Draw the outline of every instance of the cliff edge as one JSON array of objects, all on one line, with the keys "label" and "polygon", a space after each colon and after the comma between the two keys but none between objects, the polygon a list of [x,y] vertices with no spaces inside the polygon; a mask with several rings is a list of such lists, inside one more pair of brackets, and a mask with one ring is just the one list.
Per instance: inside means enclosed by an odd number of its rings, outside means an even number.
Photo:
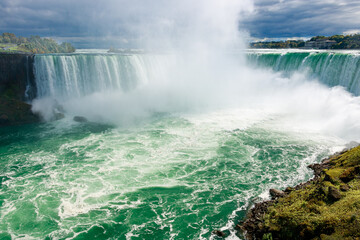
[{"label": "cliff edge", "polygon": [[323,160],[321,164],[315,164],[308,166],[314,170],[315,177],[309,181],[293,188],[289,187],[283,191],[273,189],[269,191],[273,199],[271,200],[258,203],[248,212],[247,219],[239,225],[244,232],[247,239],[268,239],[325,239],[360,239],[360,146],[344,151]]},{"label": "cliff edge", "polygon": [[33,54],[18,54],[20,53],[12,54],[2,53],[0,56],[0,126],[14,125],[35,122],[39,120],[38,117],[31,112],[31,106],[27,102],[31,101],[36,95],[35,79],[33,70],[34,56]]}]

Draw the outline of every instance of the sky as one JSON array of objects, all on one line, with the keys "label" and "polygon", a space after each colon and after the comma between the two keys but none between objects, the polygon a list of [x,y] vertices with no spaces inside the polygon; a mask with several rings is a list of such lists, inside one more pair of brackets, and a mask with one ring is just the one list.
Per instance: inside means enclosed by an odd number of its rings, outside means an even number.
[{"label": "sky", "polygon": [[[197,12],[201,11],[201,4],[195,4],[204,0],[193,1],[177,0],[102,0],[0,0],[0,32],[11,32],[21,36],[38,35],[45,37],[52,37],[60,41],[69,41],[77,47],[107,47],[111,46],[122,47],[132,47],[142,36],[138,33],[154,30],[154,22],[165,31],[171,27],[173,17],[179,22],[193,21],[192,17],[188,18],[179,16],[192,16]],[[246,32],[254,40],[301,37],[305,38],[317,35],[328,35],[348,33],[355,33],[360,31],[360,0],[314,0],[310,1],[298,0],[235,0],[244,3],[236,6],[240,7],[239,16],[239,29]],[[234,0],[214,0],[213,2],[220,1],[228,1],[234,4]],[[226,15],[214,16],[220,19]],[[213,8],[219,7],[214,4]],[[216,15],[215,11],[210,13]],[[190,9],[195,9],[192,13]]]},{"label": "sky", "polygon": [[360,31],[360,0],[313,0],[309,1],[301,0],[255,0],[255,11],[248,16],[240,25],[248,29],[252,37],[261,39],[266,38],[280,38],[303,37],[307,37],[319,35],[323,35],[327,36],[331,35],[347,33],[356,33]]}]

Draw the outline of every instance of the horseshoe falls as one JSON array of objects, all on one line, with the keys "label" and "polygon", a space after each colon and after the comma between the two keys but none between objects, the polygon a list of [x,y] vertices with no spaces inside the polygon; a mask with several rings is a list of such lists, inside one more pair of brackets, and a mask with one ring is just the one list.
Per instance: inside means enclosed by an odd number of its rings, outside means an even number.
[{"label": "horseshoe falls", "polygon": [[288,76],[297,71],[307,72],[308,76],[317,80],[331,87],[336,86],[342,86],[348,91],[356,95],[360,95],[360,88],[359,84],[360,74],[360,52],[356,51],[351,52],[341,51],[312,50],[304,51],[296,51],[276,50],[278,51],[251,50],[248,55],[249,62],[254,66],[268,68],[278,72],[282,72]]},{"label": "horseshoe falls", "polygon": [[[165,60],[160,56],[132,55],[126,55],[110,54],[106,55],[84,54],[78,54],[74,55],[41,55],[35,56],[35,62],[37,91],[38,97],[50,96],[64,98],[80,97],[97,92],[116,89],[123,91],[133,90],[140,85],[146,83],[150,77],[155,77],[156,71],[161,71],[161,64],[166,64]],[[160,77],[160,73],[156,76]]]},{"label": "horseshoe falls", "polygon": [[[216,239],[213,230],[221,230],[227,235],[226,239],[244,239],[235,229],[236,224],[244,218],[247,210],[256,200],[269,198],[268,188],[282,188],[299,183],[312,177],[312,173],[306,166],[346,147],[347,142],[360,140],[360,112],[359,85],[360,63],[358,53],[308,52],[260,52],[251,50],[247,54],[211,53],[205,57],[194,54],[164,53],[145,53],[111,54],[93,51],[88,53],[35,55],[34,67],[37,96],[32,102],[33,110],[43,117],[43,123],[0,128],[0,239]],[[83,116],[87,121],[75,122],[73,116]],[[57,113],[64,117],[55,121]]]}]

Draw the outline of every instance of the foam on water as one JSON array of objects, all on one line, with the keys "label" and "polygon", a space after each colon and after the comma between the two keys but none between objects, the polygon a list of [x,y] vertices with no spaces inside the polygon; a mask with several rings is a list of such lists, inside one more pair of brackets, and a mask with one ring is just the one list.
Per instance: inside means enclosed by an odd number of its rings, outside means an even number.
[{"label": "foam on water", "polygon": [[[172,239],[184,238],[193,239],[209,239],[213,229],[227,229],[231,231],[231,239],[236,239],[233,228],[237,219],[241,219],[254,198],[264,193],[271,187],[282,187],[302,181],[310,176],[312,172],[305,166],[328,154],[332,146],[339,146],[343,144],[342,140],[329,138],[318,134],[305,133],[301,134],[291,129],[279,131],[276,124],[278,116],[253,110],[228,109],[205,114],[159,115],[146,123],[130,128],[116,128],[92,123],[84,124],[68,124],[66,119],[33,129],[29,141],[23,139],[15,141],[17,133],[2,134],[14,139],[9,145],[2,147],[3,160],[1,162],[3,180],[1,190],[3,198],[0,227],[1,231],[11,234],[13,238],[30,237],[35,239],[49,236],[55,239],[63,238],[82,239],[96,235],[103,239],[120,237],[126,239],[136,236],[143,238]],[[14,129],[20,133],[26,129]]]},{"label": "foam on water", "polygon": [[[231,238],[236,238],[233,225],[245,216],[246,210],[258,197],[268,197],[267,190],[272,187],[281,188],[310,178],[311,172],[305,165],[318,161],[345,144],[347,140],[358,140],[360,133],[360,100],[339,87],[329,88],[301,71],[287,76],[273,71],[250,68],[244,64],[244,55],[232,54],[231,49],[242,45],[238,38],[239,12],[249,9],[250,1],[185,0],[180,1],[163,1],[149,13],[149,1],[136,1],[139,6],[127,9],[127,19],[139,19],[140,25],[135,23],[128,28],[144,32],[143,38],[149,41],[143,45],[168,47],[170,54],[112,54],[84,52],[66,55],[35,55],[35,69],[38,97],[33,103],[33,110],[41,114],[45,120],[51,120],[58,112],[64,112],[65,118],[59,121],[18,127],[0,129],[3,140],[0,145],[1,206],[0,237],[43,239],[47,237],[54,239],[131,239],[137,237],[143,239],[209,239],[214,229],[229,229]],[[88,123],[74,123],[71,118],[78,115],[87,117]],[[287,65],[292,68],[303,61],[299,56]],[[323,73],[323,64],[315,64]],[[312,57],[312,53],[298,54]],[[331,59],[339,59],[334,53]],[[351,71],[356,68],[348,68],[344,71]],[[331,55],[323,53],[322,58]]]},{"label": "foam on water", "polygon": [[[28,140],[19,139],[11,131],[3,135],[9,139],[2,151],[6,154],[2,162],[4,181],[1,192],[4,196],[5,211],[0,224],[1,231],[8,233],[17,239],[21,236],[84,239],[95,236],[105,239],[114,238],[130,239],[134,237],[164,239],[209,239],[213,229],[226,229],[230,231],[230,239],[235,238],[234,223],[245,216],[246,209],[257,199],[269,197],[268,188],[283,188],[308,179],[312,173],[306,166],[341,148],[347,141],[359,139],[360,100],[339,87],[330,88],[298,72],[288,77],[266,70],[254,70],[243,66],[237,55],[216,54],[216,59],[209,59],[190,54],[140,55],[75,54],[70,56],[52,55],[38,56],[36,60],[39,67],[39,93],[44,93],[33,102],[33,109],[49,119],[60,102],[66,116],[63,120],[38,126],[28,133]],[[83,124],[72,122],[72,117],[77,115],[85,116],[91,121]],[[117,61],[120,68],[115,67],[112,61]],[[95,75],[101,71],[101,78]],[[25,221],[19,216],[27,216]]]}]

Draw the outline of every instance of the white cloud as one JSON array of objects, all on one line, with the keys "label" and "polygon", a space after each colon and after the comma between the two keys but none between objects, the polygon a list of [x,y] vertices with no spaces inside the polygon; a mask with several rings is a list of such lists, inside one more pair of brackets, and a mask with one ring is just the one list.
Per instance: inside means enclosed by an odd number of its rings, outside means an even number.
[{"label": "white cloud", "polygon": [[353,29],[343,32],[343,35],[349,35],[356,34],[360,34],[360,29]]}]

